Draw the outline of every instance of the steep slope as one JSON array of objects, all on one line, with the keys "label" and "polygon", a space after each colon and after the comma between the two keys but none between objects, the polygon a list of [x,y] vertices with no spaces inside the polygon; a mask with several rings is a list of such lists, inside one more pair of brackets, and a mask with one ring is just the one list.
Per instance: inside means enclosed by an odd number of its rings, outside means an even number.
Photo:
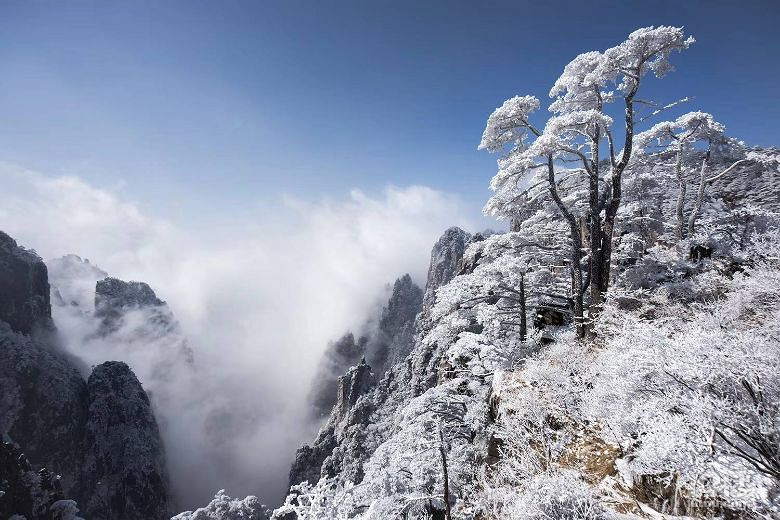
[{"label": "steep slope", "polygon": [[70,254],[47,262],[53,311],[62,306],[78,307],[82,312],[92,312],[94,308],[95,283],[108,277],[107,273],[89,261],[74,254]]},{"label": "steep slope", "polygon": [[[559,245],[561,219],[551,204],[532,204],[508,233],[462,240],[459,232],[447,232],[454,243],[437,244],[433,259],[458,259],[432,269],[422,314],[418,317],[416,343],[406,360],[390,369],[375,387],[359,396],[351,407],[335,409],[313,445],[298,451],[296,476],[311,480],[295,487],[273,518],[445,518],[580,518],[591,519],[696,517],[775,518],[780,510],[777,436],[780,357],[778,278],[780,192],[773,188],[779,174],[777,150],[752,150],[757,156],[707,187],[696,233],[680,243],[673,236],[677,195],[673,157],[660,157],[649,171],[632,165],[626,184],[616,237],[611,293],[591,344],[575,340],[565,304],[569,282],[564,248]],[[582,187],[570,180],[561,184],[562,195],[575,200]],[[537,315],[541,316],[520,335],[520,317]],[[437,284],[438,273],[454,273]],[[320,480],[313,484],[320,459]],[[694,164],[685,173],[694,177]]]},{"label": "steep slope", "polygon": [[394,282],[391,296],[381,312],[376,330],[371,336],[368,348],[367,357],[368,362],[378,374],[383,374],[389,367],[406,358],[413,345],[414,339],[414,323],[417,315],[422,310],[423,292],[412,280],[408,273]]},{"label": "steep slope", "polygon": [[0,429],[3,439],[19,444],[36,467],[44,466],[62,476],[63,487],[67,491],[74,485],[81,454],[81,441],[86,421],[86,386],[74,364],[54,343],[51,331],[47,268],[35,253],[18,246],[14,240],[0,231],[0,265],[4,274],[0,278],[0,295],[11,304],[0,307],[0,417]]},{"label": "steep slope", "polygon": [[133,365],[145,381],[168,378],[173,365],[192,363],[192,353],[176,319],[168,305],[158,298],[150,286],[144,282],[126,281],[111,277],[104,271],[75,255],[68,256],[49,261],[53,299],[53,313],[64,338],[68,350],[91,364],[98,364],[111,359],[120,359]]},{"label": "steep slope", "polygon": [[337,400],[338,379],[348,368],[357,364],[366,356],[366,346],[369,340],[367,336],[361,336],[356,340],[352,332],[348,332],[336,341],[329,343],[319,364],[311,385],[310,399],[314,417],[319,418],[324,418],[328,417]]},{"label": "steep slope", "polygon": [[76,474],[81,458],[81,445],[86,419],[86,386],[79,373],[61,352],[29,337],[11,331],[7,324],[0,322],[0,428],[4,439],[18,444],[37,467],[44,466],[62,476],[64,490],[69,491],[76,480]]},{"label": "steep slope", "polygon": [[124,314],[130,309],[141,307],[147,307],[155,309],[164,306],[164,302],[157,298],[153,290],[144,282],[127,282],[114,278],[108,277],[97,282],[95,288],[95,316],[101,320],[100,334],[108,334],[115,331],[120,327]]}]

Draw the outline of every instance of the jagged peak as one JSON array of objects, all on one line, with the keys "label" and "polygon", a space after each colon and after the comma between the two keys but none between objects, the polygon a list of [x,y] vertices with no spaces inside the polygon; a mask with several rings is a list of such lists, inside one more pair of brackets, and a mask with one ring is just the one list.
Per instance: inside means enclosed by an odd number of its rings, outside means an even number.
[{"label": "jagged peak", "polygon": [[430,263],[423,302],[424,310],[431,308],[435,300],[435,292],[437,288],[445,284],[455,276],[459,270],[461,261],[467,245],[472,238],[471,234],[456,226],[453,226],[445,230],[432,248]]},{"label": "jagged peak", "polygon": [[131,281],[127,282],[113,277],[108,277],[97,282],[95,290],[96,310],[99,303],[109,302],[113,306],[127,307],[134,306],[160,306],[165,305],[164,301],[160,300],[150,286],[146,282]]}]

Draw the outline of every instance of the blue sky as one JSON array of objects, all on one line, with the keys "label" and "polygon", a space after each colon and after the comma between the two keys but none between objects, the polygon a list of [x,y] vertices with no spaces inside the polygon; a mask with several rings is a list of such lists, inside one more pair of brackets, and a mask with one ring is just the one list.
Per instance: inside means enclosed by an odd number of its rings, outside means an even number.
[{"label": "blue sky", "polygon": [[284,193],[306,198],[343,197],[351,187],[374,193],[386,185],[422,184],[459,195],[477,211],[489,194],[486,186],[495,169],[495,158],[476,149],[487,115],[507,97],[528,92],[544,98],[565,64],[578,53],[615,45],[637,27],[662,24],[684,25],[698,40],[691,50],[674,58],[678,71],[661,81],[649,80],[642,95],[665,103],[690,94],[697,99],[685,108],[707,110],[727,125],[731,134],[755,145],[780,144],[778,84],[780,2],[602,2],[597,10],[591,2],[246,2],[238,1],[190,2],[1,2],[0,14],[0,160],[51,174],[73,173],[98,186],[116,189],[151,213],[175,219],[207,218],[224,213],[236,214],[278,199]]}]

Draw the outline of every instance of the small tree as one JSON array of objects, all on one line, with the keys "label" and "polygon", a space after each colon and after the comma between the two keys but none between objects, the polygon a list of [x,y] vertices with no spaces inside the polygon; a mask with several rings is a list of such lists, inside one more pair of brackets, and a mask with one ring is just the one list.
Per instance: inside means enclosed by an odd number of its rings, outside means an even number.
[{"label": "small tree", "polygon": [[702,203],[706,186],[729,172],[747,159],[738,159],[718,174],[708,177],[707,168],[713,157],[718,156],[731,159],[745,155],[742,143],[726,136],[724,125],[714,120],[712,115],[702,112],[691,112],[681,116],[674,121],[661,122],[636,137],[637,148],[646,153],[650,151],[672,151],[675,155],[675,174],[679,187],[676,209],[676,221],[675,236],[679,241],[686,237],[685,201],[687,188],[687,179],[682,168],[686,158],[692,160],[702,154],[699,184],[695,201],[687,222],[687,237],[692,236]]},{"label": "small tree", "polygon": [[448,458],[448,454],[452,446],[453,441],[458,440],[469,443],[473,440],[473,432],[464,419],[467,411],[466,403],[448,394],[443,394],[437,398],[430,401],[431,408],[424,411],[422,415],[429,415],[430,419],[427,423],[434,438],[429,444],[430,449],[435,450],[439,455],[442,471],[442,495],[444,503],[446,520],[451,520],[450,485]]},{"label": "small tree", "polygon": [[[580,55],[567,65],[549,93],[556,100],[548,107],[553,114],[542,130],[530,122],[530,117],[540,106],[539,100],[532,96],[513,97],[490,115],[479,148],[494,152],[505,151],[499,162],[499,171],[490,184],[496,194],[486,206],[486,213],[503,218],[513,218],[528,200],[546,196],[569,226],[572,306],[579,337],[591,328],[585,318],[596,314],[608,289],[615,222],[622,195],[622,175],[631,158],[634,138],[636,97],[643,77],[650,71],[660,78],[673,68],[668,60],[673,51],[687,49],[695,40],[684,37],[682,28],[661,26],[640,29],[631,33],[626,41],[603,52],[589,52]],[[605,113],[605,106],[619,97],[625,106],[623,148],[618,154],[612,131],[613,119]],[[561,194],[560,184],[571,178],[585,186],[585,195],[579,199],[576,188]],[[608,149],[606,161],[601,160],[602,145]],[[585,290],[590,286],[590,298],[586,310]],[[607,90],[613,84],[616,90]]]}]

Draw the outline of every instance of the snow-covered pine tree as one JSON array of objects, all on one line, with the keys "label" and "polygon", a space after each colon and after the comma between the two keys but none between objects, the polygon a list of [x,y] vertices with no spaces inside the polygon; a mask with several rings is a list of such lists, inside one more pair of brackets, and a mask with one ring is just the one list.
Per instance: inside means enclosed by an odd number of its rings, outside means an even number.
[{"label": "snow-covered pine tree", "polygon": [[[630,34],[627,40],[603,52],[594,51],[581,54],[569,63],[550,91],[550,97],[555,98],[549,109],[554,114],[542,128],[531,123],[531,116],[541,104],[534,96],[517,96],[508,100],[490,115],[479,148],[494,152],[505,152],[498,161],[499,169],[490,186],[497,193],[484,208],[487,214],[510,219],[529,201],[542,197],[549,204],[555,206],[568,225],[570,238],[569,251],[572,309],[579,336],[585,336],[592,327],[592,320],[600,308],[609,285],[613,234],[622,195],[622,176],[631,159],[635,132],[637,95],[644,76],[649,72],[660,78],[673,69],[670,59],[672,52],[687,49],[694,41],[692,37],[686,38],[681,27],[660,26],[640,29]],[[613,120],[606,112],[606,105],[620,98],[625,106],[622,151],[617,152],[612,130]],[[585,193],[560,193],[559,184],[569,176],[583,177],[587,186]],[[602,150],[606,145],[608,161],[601,161]],[[584,297],[589,287],[589,298]]]}]

